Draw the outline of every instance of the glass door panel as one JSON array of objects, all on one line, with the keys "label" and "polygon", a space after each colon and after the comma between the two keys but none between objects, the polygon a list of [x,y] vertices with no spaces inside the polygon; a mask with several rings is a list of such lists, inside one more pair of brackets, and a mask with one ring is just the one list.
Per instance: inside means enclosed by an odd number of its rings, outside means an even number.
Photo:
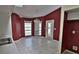
[{"label": "glass door panel", "polygon": [[42,23],[41,22],[37,22],[36,24],[35,22],[35,35],[41,35]]},{"label": "glass door panel", "polygon": [[31,36],[32,33],[31,30],[32,25],[31,22],[27,22],[29,23],[25,22],[24,24],[25,32],[25,36]]}]

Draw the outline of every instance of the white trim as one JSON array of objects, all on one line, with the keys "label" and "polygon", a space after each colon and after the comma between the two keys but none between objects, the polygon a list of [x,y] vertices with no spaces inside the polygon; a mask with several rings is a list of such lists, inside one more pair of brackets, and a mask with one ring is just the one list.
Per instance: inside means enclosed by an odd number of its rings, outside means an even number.
[{"label": "white trim", "polygon": [[24,23],[32,23],[32,21],[24,21]]},{"label": "white trim", "polygon": [[46,23],[46,31],[45,29],[46,33],[46,37],[48,37],[47,34],[47,23],[52,23],[53,24],[52,27],[52,36],[51,34],[52,39],[54,38],[52,37],[54,32],[54,19],[51,20],[47,20]]},{"label": "white trim", "polygon": [[63,31],[64,19],[64,9],[62,5],[61,11],[61,15],[60,18],[61,16],[60,21],[60,27],[59,40],[59,53],[61,53],[62,45],[62,43]]},{"label": "white trim", "polygon": [[39,20],[41,19],[34,19],[34,23],[36,22],[40,23],[38,22],[43,22]]},{"label": "white trim", "polygon": [[18,43],[20,41],[24,38],[26,37],[23,37],[15,41],[14,42],[14,43]]},{"label": "white trim", "polygon": [[11,17],[11,13],[9,13],[10,19],[9,18],[10,22],[10,29],[11,39],[13,43],[14,41],[12,37],[12,22],[10,21],[12,21]]},{"label": "white trim", "polygon": [[69,50],[66,50],[62,53],[67,52],[68,52],[72,54],[78,54],[74,52]]},{"label": "white trim", "polygon": [[23,7],[23,5],[13,5],[16,7]]}]

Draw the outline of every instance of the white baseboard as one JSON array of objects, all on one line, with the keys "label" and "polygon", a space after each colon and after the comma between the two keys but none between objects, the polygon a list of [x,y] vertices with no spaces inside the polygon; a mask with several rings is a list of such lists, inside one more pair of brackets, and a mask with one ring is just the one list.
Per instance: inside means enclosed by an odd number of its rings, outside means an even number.
[{"label": "white baseboard", "polygon": [[72,54],[78,54],[74,52],[69,50],[66,50],[62,53],[68,52]]}]

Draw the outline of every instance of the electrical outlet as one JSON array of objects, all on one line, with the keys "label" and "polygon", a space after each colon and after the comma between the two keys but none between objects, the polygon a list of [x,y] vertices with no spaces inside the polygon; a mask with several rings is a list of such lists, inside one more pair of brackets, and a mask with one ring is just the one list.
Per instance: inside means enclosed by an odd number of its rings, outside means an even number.
[{"label": "electrical outlet", "polygon": [[78,47],[77,46],[73,46],[72,49],[76,51],[78,50]]}]

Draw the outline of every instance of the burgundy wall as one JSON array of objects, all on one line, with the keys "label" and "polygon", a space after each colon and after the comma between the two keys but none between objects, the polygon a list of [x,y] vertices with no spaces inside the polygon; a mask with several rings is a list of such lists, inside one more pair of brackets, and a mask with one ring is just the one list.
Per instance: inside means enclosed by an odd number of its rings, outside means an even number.
[{"label": "burgundy wall", "polygon": [[33,26],[32,29],[32,34],[34,37],[34,21],[33,20],[37,18],[41,20],[42,22],[42,36],[46,36],[45,35],[46,28],[45,30],[46,26],[46,20],[50,20],[54,19],[55,21],[55,25],[53,26],[57,29],[55,30],[54,31],[54,38],[55,40],[59,40],[59,36],[60,24],[60,18],[61,12],[61,8],[58,8],[58,9],[52,12],[45,16],[41,17],[29,18],[25,18],[27,22],[28,20],[32,21],[33,24],[31,25]]},{"label": "burgundy wall", "polygon": [[34,36],[34,21],[32,21],[32,36]]},{"label": "burgundy wall", "polygon": [[64,21],[65,19],[63,28],[64,30],[63,29],[63,33],[62,46],[62,51],[60,52],[62,52],[66,49],[66,45],[67,41],[66,43],[67,35],[67,31],[68,31],[67,27],[68,29],[67,18],[67,13],[65,11],[64,13],[65,17],[64,15]]},{"label": "burgundy wall", "polygon": [[[66,19],[64,23],[64,31],[63,35],[64,33],[63,37],[62,50],[63,52],[66,48],[67,49],[71,51],[75,51],[73,52],[79,53],[79,20],[68,20]],[[73,45],[76,46],[78,46],[78,50],[76,51],[72,49]],[[74,30],[76,31],[76,34],[72,34],[73,29]],[[66,15],[65,14],[65,16],[66,16]]]},{"label": "burgundy wall", "polygon": [[14,40],[18,40],[20,38],[24,36],[23,25],[24,27],[23,22],[23,20],[21,20],[20,16],[15,13],[12,13],[11,17],[12,19],[12,35]]},{"label": "burgundy wall", "polygon": [[[61,12],[61,8],[58,8],[58,9],[52,12],[45,16],[41,17],[30,18],[26,18],[24,17],[20,18],[19,15],[18,15],[14,13],[12,13],[12,28],[13,36],[14,40],[16,40],[23,36],[24,36],[24,21],[32,21],[32,32],[32,36],[34,36],[34,21],[33,20],[36,18],[40,19],[42,22],[42,36],[45,36],[46,26],[46,20],[50,20],[54,19],[55,21],[54,28],[55,26],[56,30],[54,30],[54,38],[55,40],[59,40],[59,36],[60,24],[60,18]],[[16,29],[16,25],[18,23],[20,28],[17,33]]]},{"label": "burgundy wall", "polygon": [[63,34],[62,45],[62,51],[60,52],[63,52],[66,48],[67,50],[67,34],[68,36],[67,32],[68,34],[68,29],[66,28],[69,28],[68,25],[67,21],[64,21],[64,29]]},{"label": "burgundy wall", "polygon": [[23,38],[25,36],[24,29],[24,21],[21,17],[20,19],[21,23],[21,34]]},{"label": "burgundy wall", "polygon": [[53,19],[55,21],[54,28],[56,28],[56,30],[54,30],[54,38],[55,40],[59,40],[59,36],[60,26],[60,18],[61,12],[61,8],[58,9],[45,16],[45,20],[52,20]]}]

